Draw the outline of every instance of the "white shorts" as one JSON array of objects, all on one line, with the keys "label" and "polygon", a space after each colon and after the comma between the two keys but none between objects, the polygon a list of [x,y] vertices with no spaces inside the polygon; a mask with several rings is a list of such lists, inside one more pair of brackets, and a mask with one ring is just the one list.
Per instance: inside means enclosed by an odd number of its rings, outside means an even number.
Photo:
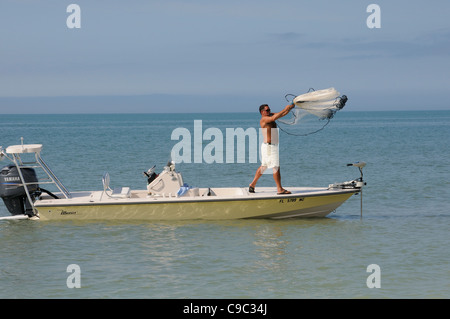
[{"label": "white shorts", "polygon": [[269,168],[277,168],[280,166],[279,159],[279,149],[278,144],[276,145],[269,144],[265,143],[261,143],[261,166],[263,166]]}]

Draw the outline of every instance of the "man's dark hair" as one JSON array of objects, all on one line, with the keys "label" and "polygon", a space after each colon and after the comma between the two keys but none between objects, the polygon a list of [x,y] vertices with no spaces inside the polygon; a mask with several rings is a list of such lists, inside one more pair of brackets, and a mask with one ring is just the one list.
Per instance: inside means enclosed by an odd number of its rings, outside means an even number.
[{"label": "man's dark hair", "polygon": [[262,104],[259,108],[260,113],[262,114],[262,110],[269,105],[267,104]]}]

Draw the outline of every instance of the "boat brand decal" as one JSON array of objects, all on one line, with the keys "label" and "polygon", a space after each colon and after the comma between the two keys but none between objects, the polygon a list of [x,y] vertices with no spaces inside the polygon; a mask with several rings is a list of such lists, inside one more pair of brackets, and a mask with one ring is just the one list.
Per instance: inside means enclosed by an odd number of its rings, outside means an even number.
[{"label": "boat brand decal", "polygon": [[68,211],[62,210],[60,214],[61,215],[74,215],[78,212],[72,211]]},{"label": "boat brand decal", "polygon": [[300,202],[304,201],[304,197],[300,197],[302,198],[289,198],[281,199],[280,198],[279,203],[289,203]]}]

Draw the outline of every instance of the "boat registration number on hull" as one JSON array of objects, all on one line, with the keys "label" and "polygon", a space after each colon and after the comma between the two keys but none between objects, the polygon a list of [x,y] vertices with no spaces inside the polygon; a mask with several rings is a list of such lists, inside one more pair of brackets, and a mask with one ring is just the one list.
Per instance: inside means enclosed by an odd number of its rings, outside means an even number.
[{"label": "boat registration number on hull", "polygon": [[297,198],[289,198],[279,199],[279,203],[291,203],[300,202],[304,201],[304,197],[301,197]]}]

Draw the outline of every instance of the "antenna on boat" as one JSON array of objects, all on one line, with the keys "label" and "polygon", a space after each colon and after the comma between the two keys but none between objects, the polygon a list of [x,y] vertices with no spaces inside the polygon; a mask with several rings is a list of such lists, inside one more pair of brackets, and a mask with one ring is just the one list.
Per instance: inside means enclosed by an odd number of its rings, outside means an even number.
[{"label": "antenna on boat", "polygon": [[359,188],[360,188],[360,219],[362,219],[363,203],[363,194],[362,190],[364,185],[366,185],[366,182],[363,181],[363,173],[362,168],[366,166],[366,163],[364,162],[357,162],[353,163],[347,164],[347,166],[353,166],[358,167],[359,170],[361,175],[359,179],[357,180],[356,187]]}]

